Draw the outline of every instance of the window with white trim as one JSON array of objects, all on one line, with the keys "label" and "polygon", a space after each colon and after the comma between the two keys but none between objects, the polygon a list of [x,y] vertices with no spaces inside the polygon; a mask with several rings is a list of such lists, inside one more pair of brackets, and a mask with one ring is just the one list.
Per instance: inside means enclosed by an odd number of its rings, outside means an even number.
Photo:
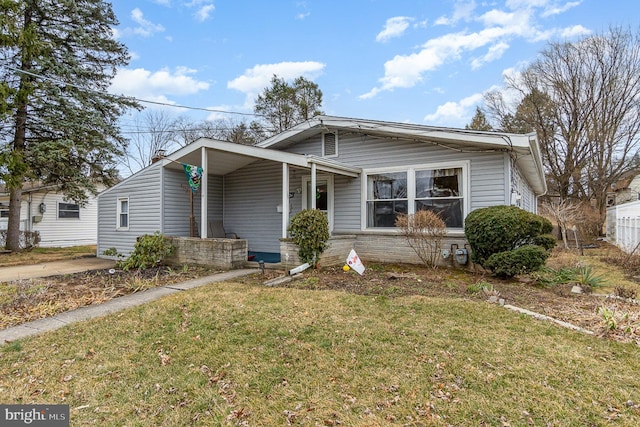
[{"label": "window with white trim", "polygon": [[337,132],[327,132],[322,134],[322,157],[334,157],[338,155],[338,137]]},{"label": "window with white trim", "polygon": [[407,214],[408,210],[407,183],[407,172],[392,172],[390,173],[373,174],[367,176],[367,227],[395,227],[395,220],[398,214]]},{"label": "window with white trim", "polygon": [[58,219],[66,219],[70,218],[75,219],[80,219],[80,208],[78,204],[70,203],[58,202]]},{"label": "window with white trim", "polygon": [[439,214],[449,228],[462,228],[464,216],[464,202],[461,191],[462,185],[462,168],[449,168],[445,169],[421,170],[415,170],[416,195],[415,200],[415,211],[424,210],[430,210]]},{"label": "window with white trim", "polygon": [[401,214],[412,214],[420,210],[430,210],[438,213],[444,221],[448,228],[462,228],[466,209],[465,203],[466,171],[466,165],[446,165],[446,167],[439,167],[419,166],[382,172],[374,172],[366,174],[366,228],[389,228],[394,227],[397,216]]},{"label": "window with white trim", "polygon": [[129,226],[129,198],[128,197],[124,198],[118,198],[117,203],[117,230],[128,230]]}]

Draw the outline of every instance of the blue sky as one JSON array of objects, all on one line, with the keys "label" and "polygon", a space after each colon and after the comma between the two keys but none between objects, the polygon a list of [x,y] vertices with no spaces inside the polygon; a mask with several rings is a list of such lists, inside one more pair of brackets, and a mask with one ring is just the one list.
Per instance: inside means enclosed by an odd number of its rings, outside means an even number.
[{"label": "blue sky", "polygon": [[[252,113],[255,96],[262,92],[274,74],[289,80],[301,75],[318,84],[324,95],[323,109],[326,114],[342,116],[462,128],[470,121],[485,92],[502,86],[504,74],[516,72],[526,66],[551,41],[574,41],[591,34],[604,32],[611,26],[622,26],[636,31],[640,26],[640,8],[636,0],[578,0],[572,1],[538,0],[476,1],[372,0],[114,0],[112,5],[121,25],[114,29],[115,36],[128,47],[132,59],[128,67],[121,69],[113,83],[112,91],[146,100],[239,113]],[[253,119],[247,116],[164,107],[171,115],[191,117],[195,120],[224,118]]]}]

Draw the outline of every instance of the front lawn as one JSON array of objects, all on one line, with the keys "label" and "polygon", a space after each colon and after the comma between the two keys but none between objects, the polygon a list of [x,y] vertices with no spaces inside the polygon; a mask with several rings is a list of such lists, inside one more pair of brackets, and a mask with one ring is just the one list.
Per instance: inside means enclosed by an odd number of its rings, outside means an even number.
[{"label": "front lawn", "polygon": [[4,403],[63,403],[71,405],[71,425],[236,425],[259,426],[298,425],[499,425],[611,425],[640,426],[640,349],[636,344],[616,342],[574,332],[512,312],[483,301],[416,295],[360,295],[341,291],[267,287],[249,283],[216,283],[96,320],[71,325],[60,330],[0,346],[0,400]]}]

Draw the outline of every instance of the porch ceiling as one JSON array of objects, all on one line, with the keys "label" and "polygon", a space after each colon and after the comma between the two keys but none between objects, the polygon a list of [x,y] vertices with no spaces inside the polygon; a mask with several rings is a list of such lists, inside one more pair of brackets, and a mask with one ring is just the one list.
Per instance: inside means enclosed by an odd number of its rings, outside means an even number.
[{"label": "porch ceiling", "polygon": [[[189,164],[204,167],[206,173],[214,175],[225,175],[259,160],[264,160],[287,164],[292,167],[305,168],[310,168],[314,163],[318,170],[338,174],[355,177],[360,174],[361,169],[327,159],[285,152],[278,150],[269,149],[201,138],[188,146],[184,147],[164,159],[164,167],[175,169],[181,169],[183,164]],[[207,165],[202,165],[202,149],[207,149]]]},{"label": "porch ceiling", "polygon": [[[258,158],[248,156],[236,153],[227,152],[218,150],[208,149],[208,163],[204,168],[207,173],[215,175],[225,175],[259,160]],[[201,155],[200,150],[188,153],[174,161],[201,166]],[[174,169],[182,169],[182,165],[171,161],[166,167]]]}]

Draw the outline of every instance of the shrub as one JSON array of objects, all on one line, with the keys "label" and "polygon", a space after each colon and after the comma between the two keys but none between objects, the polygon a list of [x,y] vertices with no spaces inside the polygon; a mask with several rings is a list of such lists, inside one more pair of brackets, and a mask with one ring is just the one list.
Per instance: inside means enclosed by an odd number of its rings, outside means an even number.
[{"label": "shrub", "polygon": [[442,242],[446,234],[446,224],[437,213],[427,210],[420,210],[414,214],[408,215],[399,215],[395,223],[396,227],[400,228],[401,232],[406,238],[410,247],[414,250],[424,264],[435,268],[440,255],[440,250]]},{"label": "shrub", "polygon": [[513,277],[522,274],[526,274],[537,270],[543,266],[550,253],[542,247],[534,245],[524,245],[513,250],[492,254],[485,262],[484,267],[490,269],[496,276],[503,277]]},{"label": "shrub", "polygon": [[299,248],[299,256],[302,261],[314,265],[326,248],[329,235],[328,221],[325,213],[319,210],[306,209],[298,213],[290,220],[289,233],[293,241]]},{"label": "shrub", "polygon": [[156,232],[152,235],[141,235],[134,246],[134,250],[128,259],[118,263],[119,267],[125,270],[133,268],[143,269],[153,267],[161,264],[167,256],[173,252],[174,247],[170,240],[159,232]]},{"label": "shrub", "polygon": [[636,290],[628,287],[620,286],[616,286],[614,290],[614,295],[615,295],[621,298],[628,299],[635,299],[637,295],[637,294]]},{"label": "shrub", "polygon": [[553,229],[551,222],[547,219],[514,206],[506,206],[502,205],[474,210],[465,218],[465,233],[472,250],[471,259],[484,267],[486,261],[491,255],[515,249],[522,246],[542,243],[546,250],[556,245],[554,236],[542,237],[551,233]]},{"label": "shrub", "polygon": [[[21,229],[19,236],[19,246],[21,250],[30,250],[38,246],[41,240],[40,235],[38,231],[22,231]],[[7,230],[0,230],[0,245],[3,249],[6,245]]]}]

